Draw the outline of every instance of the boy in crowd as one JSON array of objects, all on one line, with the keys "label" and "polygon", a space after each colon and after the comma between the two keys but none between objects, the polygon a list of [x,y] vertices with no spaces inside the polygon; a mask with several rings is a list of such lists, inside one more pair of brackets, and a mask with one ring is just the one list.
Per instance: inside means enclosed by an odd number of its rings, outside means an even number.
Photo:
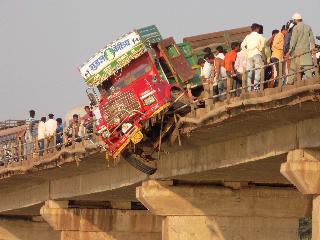
[{"label": "boy in crowd", "polygon": [[62,119],[60,118],[58,118],[56,119],[57,123],[56,138],[56,145],[62,145],[63,141],[63,136],[64,124],[62,123]]},{"label": "boy in crowd", "polygon": [[[227,91],[234,90],[241,88],[241,80],[237,75],[237,73],[234,66],[237,56],[237,54],[240,50],[240,44],[237,42],[232,42],[231,47],[232,50],[230,51],[225,55],[224,64],[226,71],[228,80],[227,85]],[[240,95],[241,90],[235,93],[236,96]]]}]

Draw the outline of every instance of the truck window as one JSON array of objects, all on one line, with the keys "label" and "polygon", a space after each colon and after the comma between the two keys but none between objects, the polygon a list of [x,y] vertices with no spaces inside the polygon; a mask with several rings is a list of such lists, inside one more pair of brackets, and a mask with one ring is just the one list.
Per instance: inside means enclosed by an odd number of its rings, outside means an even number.
[{"label": "truck window", "polygon": [[116,82],[111,86],[107,89],[107,94],[108,96],[112,94],[114,92],[131,84],[132,82],[148,73],[151,71],[151,67],[149,63],[144,63],[142,64],[137,66],[137,67],[130,70],[122,71],[119,75],[115,76],[116,80]]},{"label": "truck window", "polygon": [[134,80],[135,79],[140,78],[142,76],[148,73],[149,71],[150,73],[151,68],[150,64],[143,64],[137,67],[137,68],[132,70],[131,73],[131,74]]}]

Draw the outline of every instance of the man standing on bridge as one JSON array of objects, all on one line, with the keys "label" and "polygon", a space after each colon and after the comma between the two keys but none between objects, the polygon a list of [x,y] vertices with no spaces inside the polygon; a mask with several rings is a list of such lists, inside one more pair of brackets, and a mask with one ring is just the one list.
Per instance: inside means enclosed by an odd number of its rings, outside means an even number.
[{"label": "man standing on bridge", "polygon": [[[248,91],[255,90],[253,91],[258,91],[259,89],[259,85],[261,78],[261,69],[260,69],[263,64],[263,59],[264,53],[263,53],[265,45],[265,40],[263,36],[259,33],[262,29],[262,26],[256,23],[254,23],[251,27],[252,32],[248,35],[246,36],[241,45],[241,49],[246,50],[247,56],[247,70],[249,70],[247,78],[247,85]],[[254,84],[252,88],[252,80]]]},{"label": "man standing on bridge", "polygon": [[54,121],[54,114],[51,113],[47,116],[50,118],[46,121],[45,126],[45,130],[47,141],[47,146],[46,146],[48,149],[48,153],[50,149],[51,152],[53,152],[53,148],[55,143],[54,142],[54,136],[56,133],[57,127],[57,123],[55,119]]},{"label": "man standing on bridge", "polygon": [[30,110],[29,113],[29,119],[28,117],[25,121],[26,129],[24,137],[25,142],[24,145],[24,159],[26,159],[29,157],[33,158],[32,157],[32,156],[34,149],[34,140],[36,136],[36,129],[35,112],[34,110]]},{"label": "man standing on bridge", "polygon": [[301,15],[297,13],[295,13],[292,18],[296,26],[293,28],[289,51],[287,54],[287,57],[291,56],[292,57],[297,56],[296,58],[292,59],[289,71],[289,76],[286,84],[294,84],[295,72],[302,70],[304,73],[304,79],[308,79],[312,77],[312,71],[313,63],[312,59],[311,50],[315,49],[315,41],[313,33],[311,27],[303,23]]}]

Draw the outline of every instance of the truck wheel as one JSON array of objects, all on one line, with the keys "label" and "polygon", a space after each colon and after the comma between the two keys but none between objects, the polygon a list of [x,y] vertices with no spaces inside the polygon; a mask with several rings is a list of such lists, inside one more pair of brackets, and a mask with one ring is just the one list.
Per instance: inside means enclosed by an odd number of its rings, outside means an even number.
[{"label": "truck wheel", "polygon": [[156,162],[143,157],[132,152],[128,150],[123,150],[123,151],[121,154],[122,157],[131,165],[135,168],[142,172],[146,174],[151,175],[155,173],[157,169],[156,166]]},{"label": "truck wheel", "polygon": [[[173,103],[171,107],[173,111],[177,111],[177,113],[181,115],[185,115],[191,111],[190,102],[190,101],[189,97],[180,90],[176,89],[172,89],[170,93],[171,95],[172,101]],[[180,95],[183,94],[182,96]]]}]

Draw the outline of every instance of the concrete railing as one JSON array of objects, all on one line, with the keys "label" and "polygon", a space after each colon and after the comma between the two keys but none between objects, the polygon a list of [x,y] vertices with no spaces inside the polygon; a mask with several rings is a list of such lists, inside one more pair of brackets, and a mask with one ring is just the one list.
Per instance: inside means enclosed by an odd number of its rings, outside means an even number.
[{"label": "concrete railing", "polygon": [[83,127],[79,127],[78,133],[75,128],[65,127],[62,132],[59,132],[49,137],[45,137],[44,139],[32,138],[32,141],[27,141],[22,137],[12,140],[5,142],[0,142],[0,171],[7,168],[20,166],[23,165],[23,162],[29,161],[38,163],[45,160],[52,158],[65,150],[71,151],[76,148],[77,145],[81,145],[83,147],[94,144],[98,143],[98,138],[96,133],[96,129],[95,120],[89,122],[92,127],[88,132],[88,128]]},{"label": "concrete railing", "polygon": [[6,129],[14,127],[20,126],[25,124],[25,121],[23,120],[4,120],[6,121],[1,121],[0,124],[0,130]]}]

